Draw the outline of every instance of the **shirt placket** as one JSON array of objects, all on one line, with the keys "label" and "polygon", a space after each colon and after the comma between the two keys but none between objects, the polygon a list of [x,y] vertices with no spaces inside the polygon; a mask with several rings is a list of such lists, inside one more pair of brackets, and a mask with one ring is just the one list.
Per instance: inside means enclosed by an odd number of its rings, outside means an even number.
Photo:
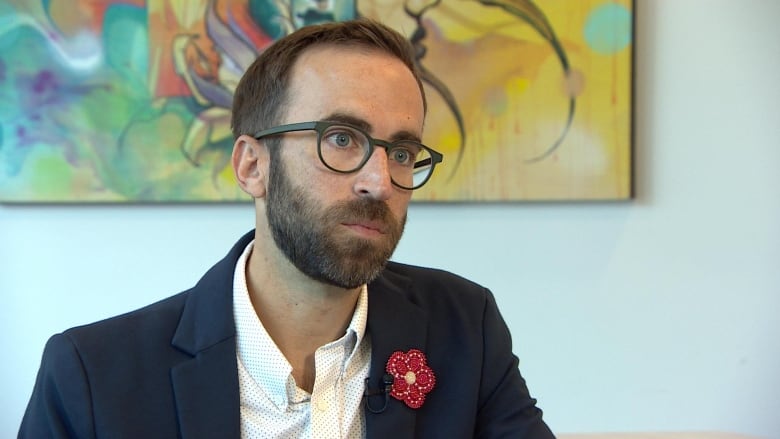
[{"label": "shirt placket", "polygon": [[341,383],[343,375],[345,355],[345,348],[343,342],[331,346],[319,348],[315,354],[315,364],[316,372],[315,383],[311,397],[311,428],[312,438],[340,438],[343,434],[343,423],[341,417],[343,410],[343,401],[341,387]]}]

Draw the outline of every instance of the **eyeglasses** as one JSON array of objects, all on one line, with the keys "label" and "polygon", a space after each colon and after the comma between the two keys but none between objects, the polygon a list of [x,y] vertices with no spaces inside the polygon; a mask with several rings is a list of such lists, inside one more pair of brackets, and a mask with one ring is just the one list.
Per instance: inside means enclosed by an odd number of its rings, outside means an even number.
[{"label": "eyeglasses", "polygon": [[435,165],[442,162],[443,155],[418,142],[409,140],[401,140],[390,142],[373,138],[361,129],[341,122],[315,121],[282,125],[257,132],[253,137],[257,139],[289,132],[313,130],[317,132],[317,149],[320,160],[329,169],[338,173],[350,173],[358,171],[367,163],[375,147],[379,146],[385,149],[388,157],[388,168],[392,183],[401,189],[412,190],[417,189],[424,185],[432,175]]}]

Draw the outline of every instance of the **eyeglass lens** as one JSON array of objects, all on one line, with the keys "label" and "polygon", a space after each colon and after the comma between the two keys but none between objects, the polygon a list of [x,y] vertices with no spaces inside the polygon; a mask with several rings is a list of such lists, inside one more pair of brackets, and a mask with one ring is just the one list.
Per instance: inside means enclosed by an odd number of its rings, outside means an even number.
[{"label": "eyeglass lens", "polygon": [[[326,165],[338,171],[347,172],[355,171],[363,165],[372,152],[371,142],[365,134],[360,131],[348,126],[338,125],[331,125],[321,132],[319,145],[321,158]],[[410,189],[415,188],[423,184],[432,172],[432,158],[430,152],[419,144],[411,141],[397,141],[387,147],[388,167],[391,179],[396,185]]]}]

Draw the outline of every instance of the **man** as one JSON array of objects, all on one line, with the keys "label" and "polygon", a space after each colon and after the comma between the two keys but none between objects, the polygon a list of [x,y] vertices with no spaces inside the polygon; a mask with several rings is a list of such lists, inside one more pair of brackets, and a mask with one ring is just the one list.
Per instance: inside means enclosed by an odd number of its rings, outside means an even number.
[{"label": "man", "polygon": [[255,200],[256,228],[244,238],[191,289],[140,310],[56,335],[47,343],[34,392],[21,426],[20,437],[203,438],[276,437],[459,438],[476,437],[553,438],[519,374],[508,331],[489,290],[449,273],[387,262],[401,236],[412,191],[425,183],[442,156],[421,143],[426,104],[410,47],[401,35],[373,21],[360,20],[303,28],[272,45],[250,67],[236,89],[233,108],[234,149],[232,163],[238,183]]}]

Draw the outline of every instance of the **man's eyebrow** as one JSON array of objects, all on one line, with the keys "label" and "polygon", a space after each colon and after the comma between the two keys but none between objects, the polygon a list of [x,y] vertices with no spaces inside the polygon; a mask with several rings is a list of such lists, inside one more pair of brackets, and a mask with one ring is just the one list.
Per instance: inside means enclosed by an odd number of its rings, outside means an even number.
[{"label": "man's eyebrow", "polygon": [[337,112],[329,115],[322,120],[332,122],[344,123],[361,129],[369,133],[372,131],[372,127],[370,123],[363,119],[345,113]]},{"label": "man's eyebrow", "polygon": [[[343,123],[356,127],[370,134],[372,133],[372,125],[365,120],[345,113],[337,112],[329,115],[323,119],[325,121]],[[410,131],[402,130],[395,133],[389,138],[384,140],[391,142],[403,140],[410,140],[420,142],[420,139],[418,135]]]}]

